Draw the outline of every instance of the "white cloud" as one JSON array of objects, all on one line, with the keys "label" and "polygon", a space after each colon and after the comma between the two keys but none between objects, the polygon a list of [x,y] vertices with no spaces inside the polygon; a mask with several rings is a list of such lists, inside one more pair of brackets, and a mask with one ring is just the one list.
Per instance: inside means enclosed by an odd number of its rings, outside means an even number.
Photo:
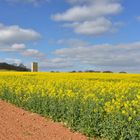
[{"label": "white cloud", "polygon": [[101,34],[101,35],[107,32],[112,32],[114,27],[113,28],[113,24],[110,22],[112,21],[110,21],[105,18],[98,18],[98,19],[91,21],[86,21],[82,23],[78,23],[71,26],[74,28],[74,32],[78,34],[89,35],[94,35],[96,36]]},{"label": "white cloud", "polygon": [[93,20],[95,18],[103,16],[115,14],[119,13],[122,9],[121,5],[118,3],[96,3],[98,4],[88,5],[80,6],[76,6],[70,9],[63,13],[59,13],[53,16],[53,19],[59,21],[78,21]]},{"label": "white cloud", "polygon": [[0,59],[0,62],[3,62],[1,63],[6,62],[10,64],[15,64],[13,63],[18,64],[22,63],[23,62],[19,59],[9,58],[3,58],[5,59]]},{"label": "white cloud", "polygon": [[119,44],[115,45],[111,44],[103,44],[86,46],[73,47],[58,49],[52,53],[57,57],[50,60],[46,63],[47,67],[48,65],[54,67],[55,65],[57,66],[61,66],[65,64],[66,66],[70,66],[74,69],[75,68],[76,69],[82,66],[83,70],[85,68],[99,68],[103,70],[126,71],[131,72],[133,69],[133,72],[137,72],[140,71],[140,58],[139,60],[140,52],[140,42],[133,42],[135,43],[125,44]]},{"label": "white cloud", "polygon": [[74,66],[73,62],[67,61],[65,59],[61,58],[54,58],[52,59],[42,60],[39,65],[40,68],[44,70],[68,70],[72,68],[74,68]]},{"label": "white cloud", "polygon": [[68,2],[72,4],[81,4],[87,2],[93,2],[95,0],[65,0]]},{"label": "white cloud", "polygon": [[14,43],[16,44],[8,45],[4,45],[6,46],[0,45],[0,52],[11,53],[18,54],[25,57],[25,56],[28,57],[40,59],[44,56],[44,53],[40,52],[39,50],[33,49],[27,49],[27,46],[24,44],[20,44]]},{"label": "white cloud", "polygon": [[100,3],[114,2],[117,2],[121,0],[65,0],[68,2],[72,4],[83,4],[87,3],[87,4]]},{"label": "white cloud", "polygon": [[27,49],[21,53],[23,56],[32,57],[36,58],[40,58],[43,57],[44,54],[39,51],[40,50],[32,49]]},{"label": "white cloud", "polygon": [[39,50],[31,49],[25,49],[27,48],[25,44],[27,42],[31,42],[36,41],[42,36],[39,33],[31,29],[26,29],[22,28],[17,25],[9,26],[3,25],[5,24],[0,24],[0,52],[5,52],[5,53],[7,52],[12,53],[19,54],[23,56],[34,57],[38,57],[36,58],[42,57],[43,53],[42,54]]},{"label": "white cloud", "polygon": [[20,43],[29,41],[33,41],[37,40],[42,36],[39,33],[31,29],[27,29],[21,28],[17,25],[9,26],[3,25],[5,24],[0,24],[0,42],[1,44]]},{"label": "white cloud", "polygon": [[25,44],[14,44],[10,47],[13,49],[18,50],[22,50],[26,48]]},{"label": "white cloud", "polygon": [[43,53],[38,50],[34,49],[25,49],[28,48],[24,45],[26,44],[14,44],[10,46],[3,46],[1,47],[0,45],[0,52],[11,53],[18,54],[24,57],[26,57],[24,56],[32,58],[37,59],[42,59],[44,55],[44,53]]},{"label": "white cloud", "polygon": [[64,12],[60,13],[55,13],[57,14],[52,15],[52,19],[56,21],[62,21],[67,23],[63,24],[66,26],[64,27],[71,27],[73,28],[75,33],[87,35],[98,35],[103,34],[107,32],[110,32],[110,30],[114,30],[115,27],[113,26],[117,23],[111,23],[113,22],[106,17],[111,16],[117,14],[121,12],[123,8],[119,0],[67,0],[68,2],[73,4],[72,7]]},{"label": "white cloud", "polygon": [[19,52],[23,51],[26,47],[25,44],[14,44],[10,46],[6,45],[8,46],[2,46],[4,45],[0,46],[0,51],[7,52]]},{"label": "white cloud", "polygon": [[70,38],[72,39],[66,39],[68,40],[63,39],[57,40],[52,40],[50,43],[52,44],[64,46],[69,46],[72,47],[70,46],[75,47],[84,46],[88,46],[89,44],[89,43],[79,39]]}]

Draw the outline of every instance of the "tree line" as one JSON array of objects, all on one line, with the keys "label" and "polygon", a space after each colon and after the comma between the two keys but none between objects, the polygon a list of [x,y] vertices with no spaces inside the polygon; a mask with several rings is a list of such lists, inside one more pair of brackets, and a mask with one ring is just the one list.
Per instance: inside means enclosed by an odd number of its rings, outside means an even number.
[{"label": "tree line", "polygon": [[5,63],[0,63],[0,70],[9,70],[22,71],[32,71],[28,68],[23,64],[22,63],[18,65],[16,64],[10,64],[3,62]]}]

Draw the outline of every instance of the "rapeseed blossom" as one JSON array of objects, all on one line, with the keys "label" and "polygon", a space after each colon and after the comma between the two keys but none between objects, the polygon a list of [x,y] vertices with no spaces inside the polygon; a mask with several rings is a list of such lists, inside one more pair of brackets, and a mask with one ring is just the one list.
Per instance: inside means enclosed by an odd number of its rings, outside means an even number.
[{"label": "rapeseed blossom", "polygon": [[0,98],[7,100],[11,102],[28,110],[39,113],[44,116],[48,116],[54,120],[63,122],[75,130],[78,130],[89,136],[97,136],[95,135],[106,137],[109,139],[117,139],[119,136],[119,139],[140,139],[140,86],[140,74],[110,74],[82,73],[28,73],[10,72],[12,73],[4,72],[0,72]]}]

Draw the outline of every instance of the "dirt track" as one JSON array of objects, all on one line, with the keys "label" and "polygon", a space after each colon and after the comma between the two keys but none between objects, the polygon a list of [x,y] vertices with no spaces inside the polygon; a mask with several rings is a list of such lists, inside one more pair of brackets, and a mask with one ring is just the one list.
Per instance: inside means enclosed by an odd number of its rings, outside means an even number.
[{"label": "dirt track", "polygon": [[64,127],[60,124],[59,123],[55,123],[48,119],[46,119],[36,114],[30,113],[21,109],[18,108],[10,104],[0,100],[0,140],[87,140],[87,138],[78,133],[73,133],[68,129]]}]

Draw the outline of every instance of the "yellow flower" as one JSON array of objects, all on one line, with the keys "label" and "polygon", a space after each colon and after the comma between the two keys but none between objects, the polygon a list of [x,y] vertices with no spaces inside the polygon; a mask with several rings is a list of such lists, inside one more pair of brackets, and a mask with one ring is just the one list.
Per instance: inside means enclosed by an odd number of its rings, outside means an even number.
[{"label": "yellow flower", "polygon": [[130,117],[129,116],[128,121],[131,121],[132,119],[132,117]]}]

